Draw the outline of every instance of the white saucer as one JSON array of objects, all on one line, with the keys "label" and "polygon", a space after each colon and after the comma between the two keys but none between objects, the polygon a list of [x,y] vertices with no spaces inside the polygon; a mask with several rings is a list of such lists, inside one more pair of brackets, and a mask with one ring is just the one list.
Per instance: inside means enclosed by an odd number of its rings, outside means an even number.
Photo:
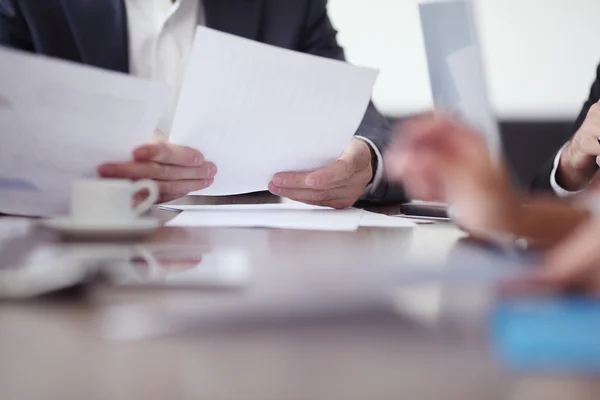
[{"label": "white saucer", "polygon": [[111,223],[93,224],[74,221],[68,217],[51,219],[41,221],[40,225],[46,228],[70,237],[77,238],[94,238],[113,239],[136,238],[145,236],[151,233],[161,225],[158,219],[150,217],[143,217],[127,223]]}]

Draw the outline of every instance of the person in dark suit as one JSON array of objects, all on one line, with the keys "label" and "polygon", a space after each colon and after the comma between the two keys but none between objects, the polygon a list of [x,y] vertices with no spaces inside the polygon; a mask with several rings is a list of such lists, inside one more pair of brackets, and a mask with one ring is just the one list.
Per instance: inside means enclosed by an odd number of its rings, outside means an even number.
[{"label": "person in dark suit", "polygon": [[543,167],[535,177],[531,185],[533,190],[537,192],[552,192],[562,197],[566,197],[578,193],[585,188],[595,178],[600,160],[600,103],[600,67],[599,65],[596,79],[592,86],[589,97],[585,103],[576,121],[574,128],[575,134]]},{"label": "person in dark suit", "polygon": [[[160,1],[132,0],[0,0],[0,44],[14,48],[168,83],[175,89],[154,141],[134,151],[131,163],[108,163],[99,167],[99,176],[122,178],[148,178],[156,180],[161,190],[161,201],[168,201],[211,185],[219,167],[204,159],[200,151],[171,144],[167,140],[188,56],[191,50],[195,28],[198,24],[275,46],[333,59],[344,60],[344,51],[337,43],[336,32],[327,15],[327,0],[166,0]],[[278,195],[307,203],[342,208],[350,206],[361,198],[376,201],[403,201],[404,196],[400,187],[391,187],[384,181],[381,154],[389,144],[390,126],[371,103],[356,135],[338,161],[323,169],[305,173],[284,172],[275,176],[268,189]]]}]

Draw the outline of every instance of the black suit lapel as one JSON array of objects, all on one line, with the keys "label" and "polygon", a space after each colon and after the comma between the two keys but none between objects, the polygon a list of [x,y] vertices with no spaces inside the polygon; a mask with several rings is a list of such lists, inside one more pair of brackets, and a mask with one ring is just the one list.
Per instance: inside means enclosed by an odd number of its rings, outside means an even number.
[{"label": "black suit lapel", "polygon": [[255,40],[259,38],[259,31],[262,13],[263,0],[204,0],[204,6],[207,26],[220,31]]},{"label": "black suit lapel", "polygon": [[127,18],[124,0],[61,0],[69,25],[84,63],[90,65],[122,72],[129,73],[129,60],[127,22]]}]

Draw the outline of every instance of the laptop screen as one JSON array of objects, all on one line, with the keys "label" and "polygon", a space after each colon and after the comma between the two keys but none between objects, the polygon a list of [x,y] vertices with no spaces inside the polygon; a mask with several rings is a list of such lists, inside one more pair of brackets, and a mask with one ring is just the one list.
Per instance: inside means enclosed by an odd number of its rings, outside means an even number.
[{"label": "laptop screen", "polygon": [[484,136],[491,153],[498,158],[502,151],[501,141],[497,122],[489,102],[479,42],[475,24],[472,0],[421,0],[419,6],[433,98],[436,109],[453,114],[474,127]]}]

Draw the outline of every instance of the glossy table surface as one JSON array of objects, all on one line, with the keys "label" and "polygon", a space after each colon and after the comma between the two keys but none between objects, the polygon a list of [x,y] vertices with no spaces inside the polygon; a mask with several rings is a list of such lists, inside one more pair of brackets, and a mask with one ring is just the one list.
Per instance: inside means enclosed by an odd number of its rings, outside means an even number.
[{"label": "glossy table surface", "polygon": [[[392,271],[443,265],[467,244],[461,231],[446,223],[403,229],[360,229],[355,233],[244,229],[162,228],[146,239],[133,243],[78,243],[63,240],[36,228],[34,220],[0,219],[0,262],[3,266],[20,259],[33,248],[48,248],[129,259],[137,253],[183,255],[197,264],[218,254],[243,254],[251,272],[251,285],[242,288],[190,290],[141,290],[97,286],[41,299],[0,302],[0,399],[254,399],[259,400],[318,399],[600,399],[600,385],[593,380],[511,374],[500,365],[491,350],[487,320],[488,311],[497,297],[497,289],[488,285],[455,285],[438,283],[378,287]],[[218,200],[222,202],[254,203],[277,200],[260,195]],[[155,209],[155,215],[166,221],[175,214]],[[398,207],[385,207],[377,211],[394,214]]]}]

